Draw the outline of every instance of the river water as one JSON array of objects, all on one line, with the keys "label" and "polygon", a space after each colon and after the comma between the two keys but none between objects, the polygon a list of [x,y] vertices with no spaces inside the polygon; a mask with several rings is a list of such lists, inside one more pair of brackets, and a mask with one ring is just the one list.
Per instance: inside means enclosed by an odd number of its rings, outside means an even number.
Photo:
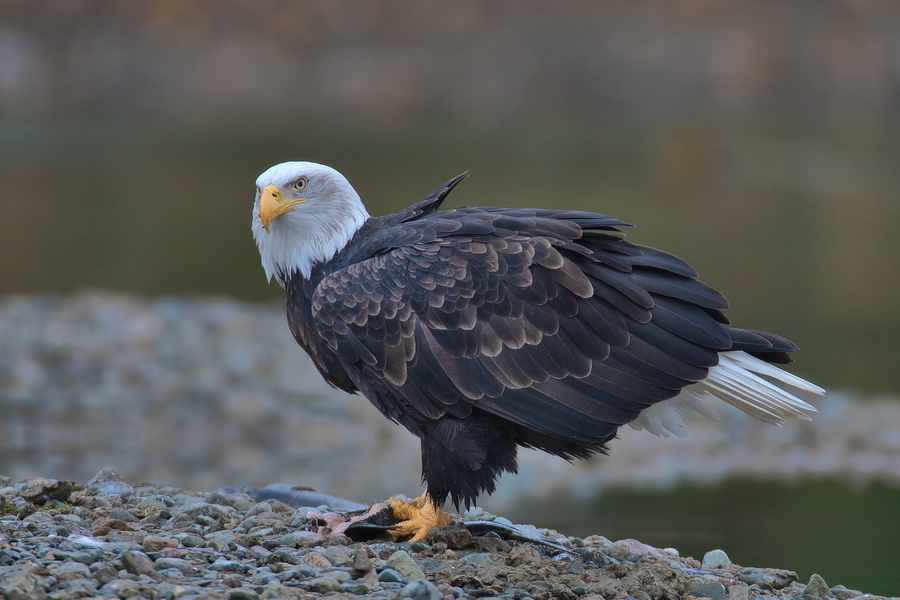
[{"label": "river water", "polygon": [[[723,127],[707,124],[520,123],[490,124],[430,123],[364,129],[345,124],[182,126],[127,122],[98,121],[49,124],[0,123],[0,296],[101,288],[154,296],[222,295],[252,301],[279,299],[280,290],[265,283],[248,227],[254,178],[270,164],[291,159],[315,160],[339,168],[357,188],[373,215],[410,205],[451,176],[468,169],[471,177],[454,192],[448,204],[566,207],[604,212],[638,225],[630,239],[677,253],[697,268],[702,278],[732,299],[731,319],[738,325],[772,330],[790,337],[801,346],[795,372],[830,389],[851,389],[867,395],[895,396],[900,390],[900,277],[900,192],[900,138],[895,130],[822,127],[788,128],[770,124]],[[596,499],[556,498],[551,505],[526,503],[510,517],[557,528],[569,534],[602,533],[610,538],[631,537],[698,556],[719,546],[740,564],[792,568],[805,577],[818,570],[828,582],[890,595],[900,595],[900,519],[900,491],[881,483],[852,488],[834,480],[810,480],[791,484],[735,479],[711,486],[684,486],[659,492],[606,490]]]}]

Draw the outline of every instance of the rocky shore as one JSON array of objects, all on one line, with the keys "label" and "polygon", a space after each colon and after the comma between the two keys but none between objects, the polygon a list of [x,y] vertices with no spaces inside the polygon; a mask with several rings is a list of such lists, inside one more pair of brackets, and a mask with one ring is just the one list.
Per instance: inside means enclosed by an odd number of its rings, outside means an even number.
[{"label": "rocky shore", "polygon": [[[18,481],[37,476],[86,481],[105,466],[113,466],[126,478],[192,489],[216,489],[225,485],[260,486],[283,480],[369,504],[401,492],[416,496],[421,489],[418,439],[386,419],[363,399],[328,387],[290,335],[281,304],[253,304],[218,298],[142,298],[110,292],[82,292],[68,296],[23,296],[0,299],[0,472]],[[878,480],[900,483],[900,402],[893,398],[863,399],[851,394],[832,393],[813,402],[819,410],[812,422],[793,422],[779,428],[761,424],[720,404],[721,420],[695,419],[686,438],[660,438],[623,427],[608,456],[570,464],[540,452],[521,451],[519,476],[505,475],[495,496],[484,499],[486,509],[502,513],[526,498],[549,498],[561,493],[591,498],[606,488],[623,486],[659,488],[685,481],[708,483],[739,476],[793,481],[803,477],[831,477],[854,483]]]},{"label": "rocky shore", "polygon": [[476,508],[464,514],[461,520],[443,531],[434,530],[423,543],[396,542],[379,526],[344,529],[346,519],[361,512],[327,505],[301,506],[315,496],[300,490],[286,503],[276,498],[264,499],[264,490],[200,492],[128,482],[112,469],[105,469],[84,484],[38,477],[16,483],[0,476],[0,595],[7,600],[90,598],[221,598],[225,599],[353,597],[428,600],[493,597],[542,600],[551,598],[600,600],[708,598],[712,600],[751,600],[767,598],[798,600],[864,600],[880,598],[840,586],[829,587],[818,574],[801,583],[794,572],[775,568],[745,568],[731,563],[725,552],[715,549],[699,560],[680,556],[676,550],[654,548],[635,540],[610,541],[599,534],[580,539],[525,525],[516,525]]}]

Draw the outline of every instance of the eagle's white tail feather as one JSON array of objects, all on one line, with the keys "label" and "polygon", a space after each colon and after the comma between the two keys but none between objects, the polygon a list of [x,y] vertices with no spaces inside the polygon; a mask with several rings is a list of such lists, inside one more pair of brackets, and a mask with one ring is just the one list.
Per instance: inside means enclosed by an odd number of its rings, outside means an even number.
[{"label": "eagle's white tail feather", "polygon": [[[723,359],[736,363],[749,371],[776,379],[792,387],[818,395],[824,395],[826,391],[822,388],[773,365],[750,355],[744,352],[727,352],[720,354],[720,363],[722,358]],[[807,403],[806,407],[812,408]]]},{"label": "eagle's white tail feather", "polygon": [[720,364],[710,369],[708,377],[704,380],[687,387],[675,398],[652,406],[641,413],[640,417],[628,425],[638,430],[644,429],[656,435],[665,436],[672,434],[681,437],[687,433],[683,417],[689,409],[711,418],[718,418],[718,412],[705,401],[715,398],[726,402],[761,421],[781,425],[790,417],[810,420],[816,409],[806,402],[770,381],[760,376],[768,377],[786,385],[811,393],[821,395],[825,393],[824,389],[744,352],[726,352],[720,354]]}]

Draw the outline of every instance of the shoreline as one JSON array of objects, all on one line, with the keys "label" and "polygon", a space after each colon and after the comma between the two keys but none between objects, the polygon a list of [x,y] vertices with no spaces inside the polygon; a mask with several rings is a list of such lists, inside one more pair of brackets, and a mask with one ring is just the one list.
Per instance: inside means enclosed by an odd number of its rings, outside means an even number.
[{"label": "shoreline", "polygon": [[[611,541],[599,535],[577,538],[525,525],[516,526],[476,508],[462,517],[467,522],[432,532],[424,542],[396,542],[387,536],[361,543],[329,529],[342,512],[325,505],[314,507],[292,506],[273,498],[257,502],[245,493],[202,493],[145,484],[135,486],[108,468],[84,484],[39,478],[16,483],[0,476],[0,592],[7,598],[82,598],[87,597],[212,598],[232,599],[346,597],[442,599],[488,597],[543,600],[553,598],[596,600],[617,598],[656,599],[709,598],[713,600],[792,599],[877,600],[883,598],[836,585],[830,588],[818,574],[804,584],[791,570],[734,565],[722,550],[709,551],[701,560],[679,556],[675,549],[657,549],[635,540]],[[494,532],[480,538],[475,533],[494,522]],[[496,533],[512,529],[513,536]]]}]

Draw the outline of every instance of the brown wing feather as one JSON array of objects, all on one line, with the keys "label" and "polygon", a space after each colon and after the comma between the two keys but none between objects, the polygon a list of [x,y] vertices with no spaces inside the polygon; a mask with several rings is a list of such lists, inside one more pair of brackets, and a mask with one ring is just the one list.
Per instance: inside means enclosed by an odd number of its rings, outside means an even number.
[{"label": "brown wing feather", "polygon": [[[671,255],[630,244],[614,228],[618,221],[588,213],[486,209],[461,209],[439,213],[402,226],[422,228],[424,233],[403,232],[403,237],[414,241],[330,274],[320,282],[311,305],[319,335],[340,358],[348,373],[364,387],[384,396],[382,402],[434,419],[446,413],[464,417],[476,406],[527,428],[570,439],[601,441],[652,403],[674,396],[684,386],[706,376],[707,368],[717,363],[717,351],[729,348],[730,338],[714,316],[728,305],[718,292],[698,282],[692,269]],[[441,219],[440,234],[429,235],[429,219]],[[585,234],[579,224],[594,228]]]}]

